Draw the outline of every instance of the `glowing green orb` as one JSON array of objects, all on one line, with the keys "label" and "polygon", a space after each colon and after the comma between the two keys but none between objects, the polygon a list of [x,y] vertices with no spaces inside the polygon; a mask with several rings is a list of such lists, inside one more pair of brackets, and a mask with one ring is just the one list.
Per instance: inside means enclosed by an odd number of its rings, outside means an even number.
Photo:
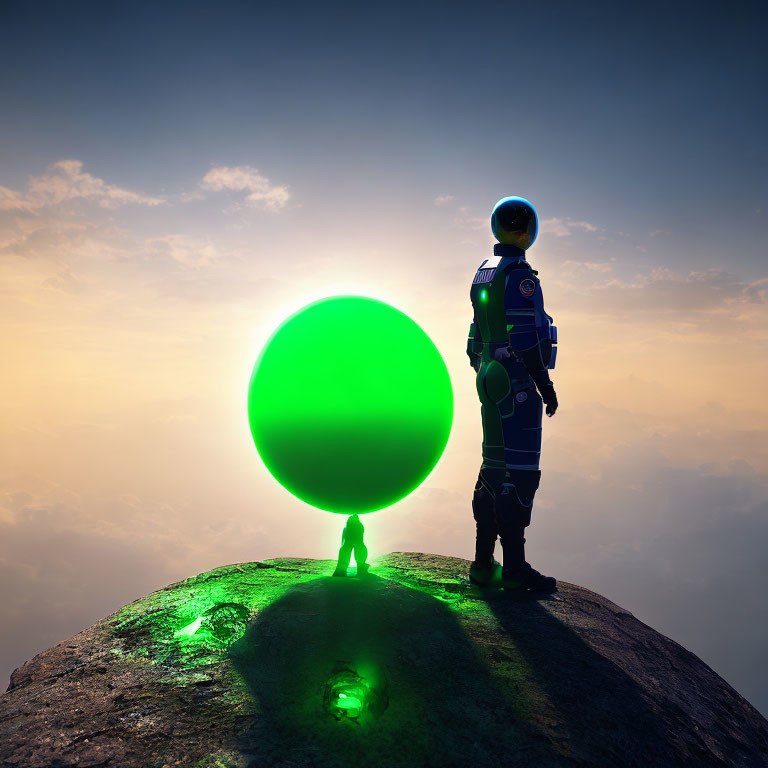
[{"label": "glowing green orb", "polygon": [[448,371],[435,345],[421,328],[406,315],[384,302],[361,296],[335,296],[309,304],[282,323],[266,344],[254,367],[248,391],[248,412],[251,431],[258,453],[275,479],[299,499],[324,510],[346,514],[371,512],[393,504],[411,493],[430,473],[445,448],[453,417],[453,395]]}]

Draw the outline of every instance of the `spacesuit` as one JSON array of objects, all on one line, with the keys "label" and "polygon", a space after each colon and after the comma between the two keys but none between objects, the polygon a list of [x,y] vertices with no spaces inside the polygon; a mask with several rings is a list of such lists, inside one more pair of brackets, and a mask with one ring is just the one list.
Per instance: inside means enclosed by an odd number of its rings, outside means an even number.
[{"label": "spacesuit", "polygon": [[[474,313],[467,344],[467,353],[476,372],[476,387],[480,399],[483,431],[482,462],[472,501],[473,513],[476,523],[476,551],[469,578],[475,583],[517,589],[551,591],[556,588],[555,578],[540,574],[525,561],[524,530],[530,523],[533,500],[540,481],[540,458],[543,402],[550,417],[558,407],[556,394],[548,373],[555,365],[557,334],[552,318],[544,311],[542,291],[537,273],[526,260],[526,250],[535,240],[538,228],[537,213],[526,199],[508,196],[497,203],[491,217],[491,228],[498,241],[494,246],[494,256],[482,262],[473,279],[470,295]],[[503,549],[503,569],[493,558],[497,534]]]}]

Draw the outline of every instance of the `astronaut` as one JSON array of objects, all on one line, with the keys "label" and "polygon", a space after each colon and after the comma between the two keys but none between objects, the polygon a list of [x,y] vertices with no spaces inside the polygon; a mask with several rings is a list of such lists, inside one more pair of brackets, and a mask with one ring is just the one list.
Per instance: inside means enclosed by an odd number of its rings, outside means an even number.
[{"label": "astronaut", "polygon": [[[491,215],[491,228],[498,242],[494,246],[494,256],[482,262],[473,279],[470,295],[474,313],[467,344],[467,354],[476,373],[476,387],[480,399],[483,432],[482,461],[472,501],[473,514],[476,522],[476,553],[470,568],[470,581],[476,584],[515,590],[552,591],[556,589],[556,578],[543,575],[526,562],[524,531],[530,523],[533,500],[541,478],[539,469],[543,402],[550,417],[557,411],[558,403],[554,387],[548,373],[555,365],[557,335],[553,320],[544,310],[542,293],[537,273],[526,260],[526,251],[537,237],[538,221],[536,211],[528,201],[519,197],[505,197],[496,204]],[[503,567],[493,558],[497,534],[503,550]]]}]

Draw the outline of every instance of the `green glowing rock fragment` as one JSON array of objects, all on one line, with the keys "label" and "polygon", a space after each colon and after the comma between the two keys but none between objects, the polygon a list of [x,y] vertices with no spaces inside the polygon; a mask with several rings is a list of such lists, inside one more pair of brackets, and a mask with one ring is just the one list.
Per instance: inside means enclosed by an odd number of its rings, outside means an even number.
[{"label": "green glowing rock fragment", "polygon": [[249,614],[248,609],[242,604],[233,602],[215,603],[190,623],[175,632],[174,637],[181,639],[206,640],[215,646],[227,646],[238,639],[245,631]]},{"label": "green glowing rock fragment", "polygon": [[324,696],[324,706],[326,711],[338,720],[345,718],[356,720],[362,715],[367,708],[370,691],[367,682],[353,669],[345,668],[335,673],[326,685]]},{"label": "green glowing rock fragment", "polygon": [[194,621],[178,630],[174,634],[175,636],[180,637],[190,637],[196,633],[200,627],[203,621],[203,617],[199,615]]}]

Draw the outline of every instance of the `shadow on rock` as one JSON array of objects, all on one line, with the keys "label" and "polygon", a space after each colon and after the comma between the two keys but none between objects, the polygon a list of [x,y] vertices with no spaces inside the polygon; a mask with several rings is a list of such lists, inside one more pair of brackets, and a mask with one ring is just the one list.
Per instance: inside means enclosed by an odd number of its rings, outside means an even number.
[{"label": "shadow on rock", "polygon": [[[542,693],[539,712],[534,715],[535,719],[549,724],[547,736],[556,752],[562,755],[562,765],[653,766],[680,765],[678,753],[674,754],[664,725],[643,697],[640,686],[617,665],[593,649],[546,608],[547,603],[557,601],[557,597],[537,597],[528,592],[520,595],[498,593],[488,597],[487,602],[497,621],[499,630],[511,641]],[[634,659],[627,657],[630,666]]]},{"label": "shadow on rock", "polygon": [[[514,742],[519,728],[514,709],[499,689],[454,614],[444,603],[420,591],[372,576],[363,580],[323,578],[298,585],[259,614],[242,638],[229,649],[233,664],[253,692],[259,711],[241,724],[239,750],[250,757],[253,765],[365,766],[498,765],[499,733]],[[368,698],[361,711],[357,706],[364,697]]]}]

